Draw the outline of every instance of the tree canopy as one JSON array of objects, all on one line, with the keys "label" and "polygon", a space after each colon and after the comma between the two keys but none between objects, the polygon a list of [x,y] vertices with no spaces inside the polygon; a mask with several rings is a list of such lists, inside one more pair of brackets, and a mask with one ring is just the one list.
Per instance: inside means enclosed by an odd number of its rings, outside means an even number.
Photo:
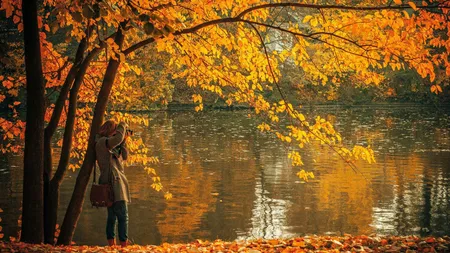
[{"label": "tree canopy", "polygon": [[[406,1],[396,0],[356,1],[352,0],[260,1],[223,0],[155,1],[128,0],[124,1],[94,0],[78,1],[46,0],[38,8],[38,23],[47,101],[45,119],[48,123],[45,132],[47,157],[44,163],[49,180],[51,172],[51,139],[57,127],[64,128],[64,135],[58,143],[62,148],[58,169],[53,178],[56,188],[61,183],[65,170],[81,168],[79,184],[75,188],[84,194],[93,163],[92,142],[104,116],[131,123],[149,125],[149,118],[124,112],[124,110],[145,110],[154,103],[165,104],[170,102],[174,87],[185,84],[192,92],[191,98],[197,112],[204,108],[204,98],[201,94],[210,93],[228,105],[242,104],[251,107],[261,122],[258,128],[263,132],[270,132],[286,143],[293,165],[302,165],[301,149],[313,141],[332,149],[355,169],[353,159],[363,159],[374,163],[375,158],[370,146],[346,147],[330,122],[320,117],[307,119],[302,112],[302,107],[292,103],[286,95],[293,92],[280,85],[284,66],[289,65],[298,75],[293,84],[301,88],[306,83],[317,85],[338,87],[342,85],[377,86],[384,80],[386,71],[411,70],[417,72],[431,92],[438,94],[448,91],[450,35],[448,15],[450,0]],[[0,74],[1,88],[0,103],[7,105],[8,113],[1,115],[0,122],[3,139],[0,146],[2,152],[19,152],[22,145],[13,139],[24,138],[25,121],[19,109],[24,99],[25,74],[19,59],[15,70],[5,69]],[[140,138],[134,138],[130,149],[134,154],[130,163],[139,163],[153,176],[155,190],[163,189],[154,167],[157,158],[147,156],[148,150]],[[21,33],[23,27],[21,2],[4,0],[0,8]],[[301,169],[297,176],[306,180],[314,174]],[[275,99],[264,96],[267,91],[279,93],[279,97]],[[77,216],[74,221],[67,221],[67,227],[76,224]],[[82,199],[70,204],[80,206]],[[75,158],[79,162],[69,163],[70,158]],[[165,191],[166,198],[171,198],[170,192]]]}]

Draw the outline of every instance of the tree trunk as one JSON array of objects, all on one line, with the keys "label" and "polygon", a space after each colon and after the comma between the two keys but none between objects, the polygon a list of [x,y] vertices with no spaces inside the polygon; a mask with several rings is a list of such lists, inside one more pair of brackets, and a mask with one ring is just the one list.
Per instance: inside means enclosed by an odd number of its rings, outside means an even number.
[{"label": "tree trunk", "polygon": [[[53,220],[57,220],[53,216],[55,212],[52,209],[55,203],[51,203],[52,199],[50,189],[50,183],[52,171],[52,151],[51,144],[53,135],[56,130],[61,117],[62,111],[64,107],[67,96],[74,80],[78,74],[80,65],[87,47],[87,38],[84,38],[80,43],[77,50],[74,63],[69,71],[58,97],[55,103],[55,107],[52,113],[52,116],[44,132],[44,209],[44,242],[48,244],[54,244],[54,235],[56,223],[53,226]],[[86,35],[92,30],[92,28],[88,28]]]},{"label": "tree trunk", "polygon": [[[87,46],[87,37],[81,40],[77,50],[74,63],[69,71],[58,97],[50,120],[48,124],[45,129],[44,136],[44,173],[47,175],[44,175],[44,182],[49,182],[51,177],[52,167],[52,162],[51,143],[52,137],[56,130],[61,117],[62,111],[64,107],[66,99],[72,85],[72,84],[76,77],[81,63],[82,63],[83,59]],[[90,34],[92,30],[92,26],[87,29],[86,34]],[[46,181],[45,179],[49,179]]]},{"label": "tree trunk", "polygon": [[43,183],[44,123],[45,101],[44,93],[45,89],[42,68],[39,31],[37,17],[37,5],[36,1],[30,0],[23,0],[22,6],[24,33],[25,63],[27,86],[27,107],[24,156],[23,198],[22,217],[22,231],[21,238],[23,242],[39,244],[43,242]]},{"label": "tree trunk", "polygon": [[48,211],[46,221],[45,228],[46,236],[45,234],[46,243],[54,244],[56,226],[58,214],[57,212],[59,204],[60,186],[64,178],[69,162],[72,145],[72,140],[74,129],[76,115],[78,94],[79,90],[84,79],[85,74],[93,58],[100,52],[101,48],[96,48],[88,55],[81,65],[74,83],[70,91],[69,106],[65,128],[59,163],[55,174],[49,184],[49,191],[47,196],[48,202],[45,203],[48,208],[47,211]]},{"label": "tree trunk", "polygon": [[70,70],[63,86],[60,93],[57,101],[49,124],[45,129],[44,134],[44,170],[43,174],[44,186],[44,243],[50,244],[54,244],[54,229],[51,229],[51,218],[53,214],[49,213],[50,211],[51,199],[49,198],[50,194],[49,186],[51,177],[52,169],[52,149],[51,147],[52,137],[56,129],[68,92],[73,81],[76,73],[76,69],[73,65]]},{"label": "tree trunk", "polygon": [[[110,93],[120,64],[117,60],[110,59],[106,70],[101,89],[97,98],[97,102],[95,107],[93,119],[91,127],[88,145],[84,160],[76,181],[75,188],[62,224],[60,233],[57,244],[70,245],[82,208],[84,202],[84,198],[89,180],[95,160],[95,137],[103,121],[103,116],[105,112]],[[124,36],[122,28],[125,24],[121,24],[115,37],[115,42],[121,50],[124,39]]]},{"label": "tree trunk", "polygon": [[[44,242],[50,244],[54,244],[56,224],[57,220],[57,210],[59,206],[59,189],[65,174],[65,171],[68,165],[62,166],[62,161],[69,160],[69,158],[66,159],[62,156],[70,155],[70,148],[66,149],[64,148],[66,141],[63,142],[59,165],[55,176],[51,180],[52,164],[52,152],[51,143],[53,135],[57,128],[66,99],[73,82],[78,83],[75,94],[78,94],[79,87],[84,79],[85,73],[91,62],[106,45],[104,42],[100,43],[99,47],[94,48],[83,60],[84,55],[86,51],[89,38],[94,26],[90,26],[86,31],[87,36],[80,43],[77,50],[74,63],[69,71],[62,89],[55,104],[51,119],[45,130],[44,137]],[[73,136],[73,131],[71,131],[69,136]],[[64,171],[58,173],[61,169],[61,167]],[[55,181],[51,187],[52,182],[50,180]],[[75,97],[78,95],[70,95]],[[63,135],[66,136],[66,131]],[[63,150],[69,150],[66,152]]]},{"label": "tree trunk", "polygon": [[55,235],[58,210],[59,202],[59,197],[60,185],[57,185],[56,187],[52,185],[50,180],[48,187],[48,191],[46,196],[45,197],[46,201],[45,205],[46,213],[45,212],[46,217],[45,222],[45,243],[54,245],[55,241]]}]

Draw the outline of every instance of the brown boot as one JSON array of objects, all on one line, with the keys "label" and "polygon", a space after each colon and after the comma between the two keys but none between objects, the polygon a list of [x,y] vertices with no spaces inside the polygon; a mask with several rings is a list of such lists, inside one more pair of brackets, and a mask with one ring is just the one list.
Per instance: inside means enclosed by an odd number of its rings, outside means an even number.
[{"label": "brown boot", "polygon": [[126,241],[120,241],[120,245],[123,247],[127,247],[128,245],[128,240]]},{"label": "brown boot", "polygon": [[115,246],[116,244],[116,243],[115,239],[108,239],[108,245],[111,246]]}]

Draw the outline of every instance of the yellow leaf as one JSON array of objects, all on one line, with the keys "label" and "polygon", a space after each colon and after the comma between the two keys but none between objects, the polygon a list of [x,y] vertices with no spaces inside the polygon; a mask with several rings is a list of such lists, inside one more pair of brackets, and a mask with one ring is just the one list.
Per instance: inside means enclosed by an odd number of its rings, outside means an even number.
[{"label": "yellow leaf", "polygon": [[312,19],[312,16],[308,15],[304,17],[306,18],[303,19],[303,23],[306,23]]},{"label": "yellow leaf", "polygon": [[164,198],[167,200],[173,199],[171,198],[173,197],[171,193],[168,192],[164,194]]},{"label": "yellow leaf", "polygon": [[194,103],[202,103],[202,96],[198,94],[193,94],[192,97]]},{"label": "yellow leaf", "polygon": [[394,0],[395,4],[399,4],[398,5],[402,4],[402,0]]},{"label": "yellow leaf", "polygon": [[417,9],[418,11],[416,4],[413,2],[408,2],[408,3],[411,7],[412,9],[416,11]]},{"label": "yellow leaf", "polygon": [[201,104],[197,106],[195,108],[196,113],[197,112],[203,110],[203,104]]},{"label": "yellow leaf", "polygon": [[305,119],[304,115],[300,113],[299,115],[298,113],[298,116],[300,120],[301,121],[305,121]]}]

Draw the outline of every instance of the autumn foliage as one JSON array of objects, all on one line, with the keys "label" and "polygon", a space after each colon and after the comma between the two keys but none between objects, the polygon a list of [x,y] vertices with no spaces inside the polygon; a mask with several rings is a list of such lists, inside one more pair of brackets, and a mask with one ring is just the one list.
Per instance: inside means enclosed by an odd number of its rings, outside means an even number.
[{"label": "autumn foliage", "polygon": [[317,237],[319,236],[308,236],[289,239],[276,239],[243,241],[229,242],[218,240],[212,242],[197,240],[195,242],[183,244],[171,244],[165,243],[159,246],[153,245],[134,245],[123,248],[117,246],[113,247],[89,246],[67,246],[55,247],[47,245],[37,245],[21,243],[10,243],[0,242],[0,250],[4,250],[14,252],[108,252],[215,252],[245,252],[249,253],[268,252],[290,253],[299,252],[409,252],[447,252],[450,246],[450,238],[447,236],[435,238],[431,237],[424,238],[413,236],[395,236],[391,237],[379,236],[358,236],[346,235],[341,237],[329,236]]},{"label": "autumn foliage", "polygon": [[[305,118],[302,107],[287,100],[285,95],[291,92],[280,87],[283,66],[289,64],[297,69],[303,78],[294,81],[300,88],[303,82],[339,87],[350,79],[352,85],[378,85],[385,79],[384,72],[407,69],[417,72],[433,93],[439,94],[445,91],[450,73],[449,55],[450,43],[448,15],[450,2],[442,0],[416,1],[387,0],[365,1],[243,1],[239,0],[147,1],[134,0],[120,1],[75,1],[45,0],[37,14],[47,101],[46,108],[47,165],[44,178],[48,177],[48,183],[57,192],[67,169],[81,169],[70,212],[76,208],[81,208],[82,198],[94,163],[93,154],[89,152],[96,130],[104,117],[147,126],[150,119],[144,116],[124,113],[130,110],[147,110],[152,103],[166,105],[170,102],[171,91],[176,82],[185,84],[193,91],[192,100],[198,112],[204,108],[203,92],[212,94],[228,105],[243,105],[251,107],[261,123],[258,127],[261,131],[275,135],[286,145],[289,157],[295,166],[303,165],[301,151],[307,144],[318,143],[331,149],[354,169],[353,160],[362,159],[370,163],[376,162],[371,146],[348,147],[330,122],[320,117]],[[25,126],[19,107],[22,103],[21,95],[25,85],[24,70],[0,72],[1,92],[0,103],[7,102],[8,116],[0,116],[1,152],[20,152]],[[148,156],[149,150],[137,135],[129,145],[133,155],[129,163],[138,164],[154,177],[153,189],[164,191],[164,196],[169,199],[172,195],[162,185],[155,168],[158,158]],[[20,1],[2,1],[0,8],[21,33],[23,24]],[[58,171],[51,179],[51,140],[55,141],[62,149]],[[306,181],[315,175],[299,168],[298,176]],[[277,91],[281,99],[269,99],[264,93]],[[73,229],[76,217],[62,227]],[[52,137],[57,129],[64,130],[64,136]],[[71,231],[63,234],[70,238]]]},{"label": "autumn foliage", "polygon": [[[307,122],[300,110],[283,99],[279,101],[269,101],[263,95],[263,91],[277,89],[280,76],[280,67],[287,62],[293,62],[304,75],[304,79],[324,85],[330,84],[339,86],[345,78],[364,85],[377,85],[384,80],[383,70],[415,69],[420,76],[430,79],[430,91],[439,94],[446,83],[443,77],[450,74],[446,15],[448,11],[448,1],[430,1],[419,4],[411,1],[383,1],[379,0],[356,5],[342,1],[319,2],[268,3],[257,1],[194,1],[188,3],[135,1],[93,2],[89,5],[85,3],[58,1],[47,1],[46,5],[54,9],[39,18],[47,92],[53,92],[62,86],[72,64],[66,47],[71,40],[79,41],[89,35],[88,52],[99,47],[104,48],[91,64],[78,94],[80,103],[88,106],[77,109],[77,121],[71,156],[80,162],[68,165],[73,170],[80,166],[87,143],[92,107],[87,105],[94,103],[108,59],[119,59],[121,63],[118,75],[110,95],[111,105],[108,110],[112,118],[116,109],[148,109],[147,100],[168,104],[170,95],[167,91],[168,80],[163,78],[150,78],[151,85],[143,85],[138,78],[152,73],[139,57],[145,54],[139,50],[147,46],[157,54],[169,54],[177,57],[160,57],[150,55],[149,60],[164,60],[155,63],[174,79],[183,79],[193,90],[203,90],[217,95],[229,105],[243,103],[255,108],[255,112],[268,120],[259,127],[263,131],[272,132],[293,148],[290,154],[294,165],[302,165],[301,156],[296,146],[301,148],[312,139],[336,149],[345,159],[362,158],[373,160],[370,148],[341,149],[339,134],[335,132],[330,124],[320,119]],[[20,146],[9,141],[17,137],[23,138],[24,125],[16,109],[20,101],[9,100],[12,117],[0,119],[4,136],[1,148],[2,152],[19,151]],[[6,92],[0,96],[0,102],[8,96],[17,97],[24,81],[20,75],[9,76],[1,74],[0,79]],[[128,22],[124,49],[120,52],[107,24],[117,27],[124,19]],[[21,31],[22,27],[20,7],[17,2],[3,1],[1,7]],[[47,39],[65,27],[72,27],[65,34],[66,41],[58,43],[58,49]],[[148,124],[148,120],[130,114],[125,117],[116,117],[130,122]],[[278,127],[278,121],[294,117],[296,123],[286,129]],[[204,108],[201,94],[193,94],[192,101],[197,104],[196,111]],[[50,102],[47,112],[47,121],[51,118],[53,106]],[[59,125],[64,128],[65,115],[63,111]],[[273,39],[282,41],[276,46],[269,45]],[[139,144],[133,143],[134,150],[143,150]],[[95,29],[87,30],[88,25],[95,25]],[[278,15],[272,16],[276,8]],[[290,91],[279,90],[280,94]]]}]

